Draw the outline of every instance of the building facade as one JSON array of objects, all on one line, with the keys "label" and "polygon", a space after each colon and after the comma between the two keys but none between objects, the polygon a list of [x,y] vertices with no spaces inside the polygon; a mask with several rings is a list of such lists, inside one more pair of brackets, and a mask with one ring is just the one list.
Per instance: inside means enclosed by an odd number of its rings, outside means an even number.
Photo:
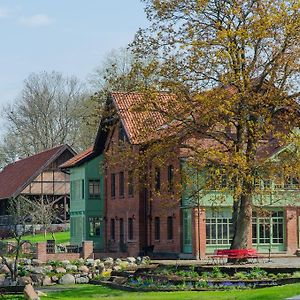
[{"label": "building facade", "polygon": [[[146,116],[131,108],[144,97],[137,93],[112,93],[107,104],[109,110],[113,109],[115,115],[102,119],[92,152],[97,153],[98,158],[89,158],[79,165],[70,168],[72,185],[71,216],[72,243],[79,244],[83,239],[94,240],[101,251],[119,256],[134,256],[147,254],[159,258],[192,258],[203,257],[218,249],[229,248],[232,237],[232,211],[233,197],[217,189],[194,194],[183,183],[182,171],[185,167],[185,158],[179,150],[159,164],[154,159],[143,166],[143,174],[136,172],[137,166],[134,158],[144,151],[147,144],[163,127],[165,120],[160,116],[151,114]],[[299,193],[298,180],[278,184],[263,180],[257,184],[264,193],[259,193],[255,196],[252,223],[249,229],[249,245],[262,253],[294,255],[299,246],[299,219],[300,207],[298,203]],[[100,180],[100,200],[88,199],[89,180]],[[97,232],[90,228],[100,228],[100,238],[93,238],[90,232]],[[89,175],[85,172],[89,165],[93,165],[93,171]],[[280,149],[275,147],[268,155],[276,155]],[[162,101],[170,100],[167,94],[161,94]],[[125,158],[129,148],[132,157]],[[177,186],[186,187],[178,191]],[[100,162],[103,168],[98,168]]]},{"label": "building facade", "polygon": [[104,178],[102,165],[103,161],[103,155],[96,155],[92,148],[91,148],[79,154],[61,166],[62,170],[70,175],[71,188],[70,215],[70,242],[74,245],[81,245],[83,241],[89,240],[93,242],[95,251],[104,251],[104,245]]},{"label": "building facade", "polygon": [[9,219],[8,213],[9,199],[18,197],[20,195],[24,196],[32,200],[44,198],[51,202],[54,202],[54,206],[57,211],[56,223],[65,223],[69,218],[69,203],[70,185],[69,174],[62,173],[58,166],[65,162],[71,158],[77,153],[68,145],[61,145],[37,154],[17,161],[4,167],[0,174],[0,226],[4,226],[8,225]]}]

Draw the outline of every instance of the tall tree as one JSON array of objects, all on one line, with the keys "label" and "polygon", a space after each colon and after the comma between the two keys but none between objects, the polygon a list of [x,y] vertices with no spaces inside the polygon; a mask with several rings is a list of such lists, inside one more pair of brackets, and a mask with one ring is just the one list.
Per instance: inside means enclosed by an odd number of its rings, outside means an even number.
[{"label": "tall tree", "polygon": [[4,116],[7,126],[7,130],[4,139],[2,151],[10,155],[6,159],[14,159],[18,156],[22,157],[34,154],[38,152],[60,144],[66,143],[76,148],[80,148],[80,137],[79,130],[80,120],[78,117],[77,109],[86,97],[86,92],[83,85],[74,77],[65,77],[60,73],[54,71],[50,73],[44,72],[30,75],[24,82],[24,86],[20,96],[15,103],[9,105],[4,108]]},{"label": "tall tree", "polygon": [[[149,28],[139,30],[132,46],[137,58],[152,57],[151,61],[141,72],[155,74],[155,84],[142,89],[146,96],[139,109],[158,112],[163,115],[166,121],[165,129],[171,129],[174,146],[188,149],[187,156],[192,166],[212,174],[212,180],[207,180],[204,189],[210,189],[220,175],[225,173],[231,185],[225,191],[233,195],[233,216],[234,234],[231,248],[246,248],[253,204],[253,197],[257,191],[254,180],[258,176],[279,180],[297,175],[299,162],[299,136],[294,128],[299,126],[299,119],[300,23],[300,2],[287,0],[247,0],[243,1],[211,0],[143,0],[150,24]],[[291,144],[295,146],[286,148],[280,162],[267,160],[270,148],[274,149]],[[159,91],[167,91],[174,95],[171,102],[161,104],[156,96]],[[170,148],[170,134],[160,140],[160,144],[167,142]]]}]

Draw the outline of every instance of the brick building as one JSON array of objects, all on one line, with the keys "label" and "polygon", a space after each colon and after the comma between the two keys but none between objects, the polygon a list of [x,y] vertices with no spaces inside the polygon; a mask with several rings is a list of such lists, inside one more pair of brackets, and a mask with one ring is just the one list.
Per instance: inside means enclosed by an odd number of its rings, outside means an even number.
[{"label": "brick building", "polygon": [[[159,136],[165,127],[165,119],[157,113],[144,114],[134,109],[135,104],[143,100],[143,95],[136,93],[112,93],[107,104],[109,112],[113,108],[115,115],[102,119],[93,150],[103,154],[104,160],[104,221],[105,251],[120,256],[146,254],[150,254],[156,257],[166,257],[170,258],[181,257],[189,258],[202,257],[218,248],[229,248],[232,235],[232,214],[231,209],[233,201],[232,197],[217,190],[208,191],[204,194],[198,194],[191,197],[188,190],[184,190],[178,193],[177,186],[182,181],[181,172],[185,165],[185,158],[183,153],[165,153],[168,157],[162,163],[158,164],[154,160],[147,163],[143,168],[144,175],[135,172],[136,167],[134,158],[151,142]],[[261,214],[259,210],[254,209],[252,223],[249,234],[249,243],[260,252],[266,252],[288,254],[294,254],[298,247],[299,240],[298,235],[299,229],[298,180],[292,180],[288,182],[272,182],[268,180],[261,180],[258,184],[263,189],[269,188],[275,192],[265,196],[265,209],[268,213]],[[268,145],[267,150],[261,149],[265,159],[269,159],[279,154],[283,149],[276,144]],[[158,95],[162,102],[171,101],[171,96],[167,94]],[[123,155],[129,149],[132,156],[127,158]],[[222,203],[215,200],[220,196],[224,197]],[[259,208],[259,201],[253,200]]]}]

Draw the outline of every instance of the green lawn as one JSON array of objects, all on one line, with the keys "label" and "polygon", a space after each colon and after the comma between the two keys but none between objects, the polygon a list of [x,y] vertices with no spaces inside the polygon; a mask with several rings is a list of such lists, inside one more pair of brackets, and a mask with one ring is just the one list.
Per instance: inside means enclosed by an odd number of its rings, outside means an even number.
[{"label": "green lawn", "polygon": [[[51,233],[47,233],[46,237],[44,237],[44,234],[28,235],[24,236],[23,238],[24,240],[28,240],[33,243],[40,242],[42,242],[53,239],[52,238],[52,234]],[[64,232],[57,232],[54,234],[56,241],[57,244],[68,243],[70,240],[70,232],[68,231]],[[10,239],[6,241],[13,241],[13,239]]]},{"label": "green lawn", "polygon": [[[112,300],[160,300],[160,299],[167,300],[176,300],[180,299],[189,300],[199,300],[197,299],[206,300],[282,300],[289,297],[300,295],[300,283],[276,287],[248,290],[222,291],[200,292],[148,292],[144,293],[132,292],[126,292],[112,289],[101,286],[85,285],[78,285],[66,287],[64,285],[65,290],[58,292],[46,292],[47,296],[42,297],[42,300],[55,300],[59,299],[64,300],[68,299],[81,300],[101,299]],[[1,299],[13,300],[24,299],[24,296],[5,296]],[[53,288],[60,288],[57,286]]]},{"label": "green lawn", "polygon": [[127,300],[131,299],[146,300],[151,299],[158,300],[162,299],[167,300],[175,300],[179,299],[190,300],[194,300],[198,299],[205,300],[243,300],[247,299],[254,300],[280,300],[297,295],[300,295],[300,283],[276,287],[248,290],[222,291],[200,292],[151,292],[143,293],[119,291],[101,286],[85,285],[81,285],[71,286],[69,290],[57,292],[48,292],[46,296],[41,298],[44,300],[65,299],[84,300],[96,299],[117,300]]}]

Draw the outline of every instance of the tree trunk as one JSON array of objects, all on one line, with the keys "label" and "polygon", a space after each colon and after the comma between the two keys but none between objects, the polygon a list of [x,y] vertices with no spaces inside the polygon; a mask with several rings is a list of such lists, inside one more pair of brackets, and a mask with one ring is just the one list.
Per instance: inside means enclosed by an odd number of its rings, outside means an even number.
[{"label": "tree trunk", "polygon": [[[252,213],[252,198],[251,194],[242,194],[240,200],[240,205],[233,205],[233,215],[237,216],[236,222],[236,226],[234,228],[234,234],[233,238],[230,249],[244,249],[248,248],[248,238],[249,230],[251,225]],[[238,210],[238,212],[235,211]]]}]

